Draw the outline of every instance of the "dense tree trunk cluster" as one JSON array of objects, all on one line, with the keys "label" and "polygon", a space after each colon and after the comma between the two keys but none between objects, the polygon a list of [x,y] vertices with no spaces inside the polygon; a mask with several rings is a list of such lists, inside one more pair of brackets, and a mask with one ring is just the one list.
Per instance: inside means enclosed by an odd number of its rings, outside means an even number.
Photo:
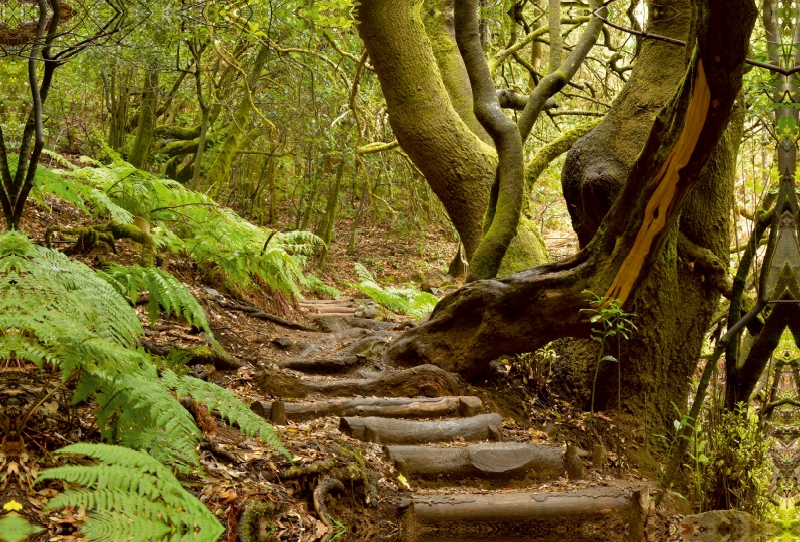
[{"label": "dense tree trunk cluster", "polygon": [[[615,144],[586,138],[573,156],[565,174],[567,197],[576,209],[576,226],[584,248],[574,257],[497,279],[474,282],[442,300],[426,323],[406,333],[387,350],[387,359],[400,366],[432,363],[471,379],[499,355],[534,350],[559,337],[588,337],[590,326],[579,310],[587,306],[585,289],[621,302],[645,322],[666,322],[665,330],[647,329],[631,346],[623,393],[637,411],[643,406],[642,389],[660,390],[651,403],[662,419],[671,416],[670,401],[683,401],[717,291],[703,282],[702,265],[695,269],[677,261],[676,244],[679,227],[690,242],[721,256],[727,244],[732,162],[738,140],[735,125],[725,137],[736,103],[756,10],[745,0],[734,2],[704,2],[692,11],[687,2],[676,2],[678,17],[664,17],[662,31],[686,38],[692,12],[695,16],[686,50],[675,53],[675,45],[656,43],[642,45],[642,55],[660,68],[667,62],[669,85],[643,62],[617,106],[641,113],[610,118],[608,126],[597,129],[631,144],[615,151]],[[412,154],[417,147],[432,155],[418,160],[433,169],[425,173],[430,181],[459,170],[455,164],[445,164],[440,157],[453,158],[445,138],[462,139],[484,149],[486,143],[471,133],[451,105],[436,73],[423,73],[433,53],[414,8],[404,2],[370,0],[359,5],[360,30],[381,79],[398,141]],[[605,208],[580,213],[597,191]],[[420,114],[408,115],[407,100],[419,99]],[[660,97],[640,96],[651,90],[657,77]],[[391,81],[381,76],[383,66],[395,76]],[[665,103],[652,124],[647,119]],[[698,310],[684,318],[688,304]],[[664,381],[647,381],[656,373]],[[467,142],[457,148],[468,151]],[[421,85],[434,85],[423,92]]]}]

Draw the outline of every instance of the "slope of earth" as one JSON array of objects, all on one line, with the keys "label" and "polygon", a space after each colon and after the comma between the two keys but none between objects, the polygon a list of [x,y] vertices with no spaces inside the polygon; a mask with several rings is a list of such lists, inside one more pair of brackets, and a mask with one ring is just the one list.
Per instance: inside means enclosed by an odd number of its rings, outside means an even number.
[{"label": "slope of earth", "polygon": [[[227,529],[224,540],[397,540],[639,540],[648,533],[667,533],[675,524],[672,507],[654,509],[648,497],[656,489],[615,453],[609,436],[607,456],[600,466],[593,463],[586,431],[588,416],[547,391],[547,378],[534,382],[528,366],[516,359],[496,362],[472,384],[434,368],[418,368],[402,374],[381,365],[378,354],[384,345],[414,323],[405,317],[374,319],[313,314],[324,300],[301,303],[267,292],[234,293],[225,289],[214,272],[172,255],[161,264],[185,284],[207,311],[211,328],[228,355],[215,353],[205,337],[180,320],[163,317],[151,325],[143,307],[136,308],[146,332],[145,348],[158,354],[178,350],[192,358],[189,371],[232,390],[275,424],[277,433],[293,458],[291,462],[256,440],[247,439],[202,407],[186,403],[205,436],[200,448],[203,469],[181,481],[213,511]],[[351,258],[367,262],[384,282],[390,275],[399,283],[422,280],[427,269],[444,269],[456,247],[437,232],[415,243],[393,239],[389,229],[377,227],[360,237],[353,257],[334,247],[325,277],[344,292],[334,305],[352,312],[365,301],[345,283],[354,280]],[[24,464],[15,468],[31,473],[64,463],[48,453],[73,441],[98,441],[99,435],[91,409],[57,401],[37,413]],[[73,540],[86,510],[41,511],[62,488],[55,483],[19,495],[30,518],[48,529],[38,540]],[[91,223],[78,209],[55,199],[48,199],[48,207],[32,205],[22,226],[35,242],[41,242],[48,225],[77,226]],[[133,265],[139,254],[129,241],[120,241],[120,253],[75,256],[95,268],[107,260]],[[595,413],[595,432],[610,436],[620,431],[612,413]],[[298,324],[295,329],[258,317],[265,311]],[[585,503],[603,503],[595,509]]]}]

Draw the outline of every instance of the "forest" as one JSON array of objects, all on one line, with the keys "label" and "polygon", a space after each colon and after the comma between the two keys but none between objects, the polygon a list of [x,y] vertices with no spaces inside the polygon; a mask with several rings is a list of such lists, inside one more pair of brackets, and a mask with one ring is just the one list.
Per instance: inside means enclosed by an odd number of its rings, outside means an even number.
[{"label": "forest", "polygon": [[800,541],[800,184],[795,182],[800,134],[800,0],[0,0],[0,512],[0,541],[162,541],[225,542],[438,541]]}]

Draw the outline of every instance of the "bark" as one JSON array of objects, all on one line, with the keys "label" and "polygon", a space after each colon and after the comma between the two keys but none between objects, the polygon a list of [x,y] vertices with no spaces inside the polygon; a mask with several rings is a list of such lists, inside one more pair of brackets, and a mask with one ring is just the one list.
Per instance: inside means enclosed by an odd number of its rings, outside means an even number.
[{"label": "bark", "polygon": [[205,185],[210,187],[212,197],[216,197],[227,183],[234,158],[248,137],[248,127],[252,111],[251,97],[256,88],[258,81],[267,59],[269,52],[269,47],[263,43],[259,47],[246,81],[244,83],[244,94],[241,99],[229,127],[225,138],[213,162],[206,173]]},{"label": "bark", "polygon": [[472,258],[468,272],[467,281],[492,278],[496,276],[504,256],[516,232],[523,203],[524,187],[524,173],[522,139],[514,123],[502,112],[481,43],[478,21],[478,0],[459,0],[455,10],[456,40],[468,73],[473,93],[475,115],[492,138],[499,160],[487,210],[484,219],[484,234]]},{"label": "bark", "polygon": [[384,447],[385,454],[403,476],[425,479],[435,479],[441,476],[450,481],[473,478],[491,479],[497,481],[515,477],[541,481],[558,479],[565,469],[564,462],[564,449],[552,446],[513,442],[477,444],[459,448],[439,448],[424,446],[415,446],[393,445]]},{"label": "bark", "polygon": [[476,494],[444,496],[430,495],[415,495],[401,519],[401,541],[408,542],[471,540],[528,540],[562,542],[638,541],[642,537],[647,505],[646,489],[629,493],[613,487],[583,489],[568,493],[516,493]]},{"label": "bark", "polygon": [[[386,98],[392,130],[403,149],[423,174],[432,190],[442,202],[462,241],[467,261],[471,261],[484,233],[483,224],[498,161],[491,139],[474,115],[472,92],[465,65],[458,51],[453,24],[453,0],[426,0],[422,2],[408,2],[404,0],[368,0],[359,4],[357,11],[359,33],[365,44]],[[536,226],[528,220],[519,229],[507,252],[512,262],[505,266],[504,271],[516,271],[548,260],[537,243],[529,244],[530,239],[540,235],[529,228]]]},{"label": "bark", "polygon": [[353,438],[374,443],[391,444],[413,444],[443,442],[452,442],[454,438],[462,438],[467,441],[478,440],[502,440],[502,418],[497,412],[452,420],[440,421],[422,421],[389,419],[377,417],[342,417],[339,430]]},{"label": "bark", "polygon": [[364,395],[372,395],[392,397],[414,397],[418,396],[433,397],[456,395],[461,391],[462,385],[457,376],[431,365],[425,365],[401,371],[390,371],[368,379],[353,379],[333,381],[311,381],[293,376],[283,372],[265,372],[258,378],[258,385],[263,391],[277,396],[301,398],[311,395],[341,396]]},{"label": "bark", "polygon": [[[698,44],[682,82],[656,118],[639,157],[630,168],[623,189],[592,240],[574,257],[495,280],[476,281],[442,300],[426,323],[408,332],[387,350],[387,359],[399,365],[433,363],[471,379],[499,355],[534,350],[559,337],[588,335],[589,326],[578,311],[587,305],[582,291],[587,288],[604,296],[620,299],[626,309],[641,310],[632,303],[658,261],[674,252],[675,229],[683,202],[721,140],[740,90],[743,67],[755,14],[750,1],[725,2],[710,0],[697,11],[703,17],[696,26]],[[675,368],[678,391],[683,377],[689,375],[694,360]],[[658,367],[660,374],[672,375],[668,367]],[[662,348],[663,344],[650,342],[650,349]],[[712,223],[711,230],[722,227]]]},{"label": "bark", "polygon": [[[708,278],[717,274],[687,264],[697,258],[678,251],[678,234],[673,227],[662,253],[653,266],[650,276],[630,305],[638,330],[629,341],[622,341],[621,396],[626,411],[640,413],[646,410],[648,420],[670,427],[676,415],[672,403],[684,410],[691,382],[691,375],[700,355],[706,330],[716,308],[720,293]],[[651,125],[650,116],[660,108],[679,83],[684,69],[684,56],[679,48],[668,43],[648,41],[642,45],[641,56],[627,85],[602,123],[574,146],[565,163],[562,180],[567,204],[582,246],[589,243],[624,183],[632,164],[641,151],[640,143]],[[742,111],[734,114],[726,135],[715,150],[684,205],[677,229],[692,245],[727,262],[730,231],[730,210],[733,204],[734,169],[743,120]],[[652,22],[652,32],[684,40],[689,29],[691,7],[689,0],[672,0],[668,16]],[[595,400],[596,409],[603,410],[615,406],[617,393],[617,365],[605,362],[601,367]],[[597,352],[594,343],[587,350]]]},{"label": "bark", "polygon": [[142,169],[149,155],[150,149],[155,133],[158,84],[158,69],[150,68],[145,71],[142,93],[142,100],[139,108],[137,133],[128,156],[128,160],[133,166]]},{"label": "bark", "polygon": [[[469,396],[446,396],[434,398],[393,398],[385,397],[338,399],[283,403],[286,417],[292,421],[299,422],[329,416],[377,416],[387,418],[433,418],[451,416],[471,417],[477,414],[483,408],[479,397]],[[266,419],[271,419],[271,412],[276,402],[255,401],[250,409]]]}]

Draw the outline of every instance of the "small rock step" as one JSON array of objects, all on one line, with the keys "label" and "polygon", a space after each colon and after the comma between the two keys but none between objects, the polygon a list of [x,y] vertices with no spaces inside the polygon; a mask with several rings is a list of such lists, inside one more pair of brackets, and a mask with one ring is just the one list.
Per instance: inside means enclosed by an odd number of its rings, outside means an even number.
[{"label": "small rock step", "polygon": [[383,447],[385,454],[399,472],[408,478],[455,480],[474,478],[501,480],[513,477],[520,477],[534,481],[557,480],[565,470],[564,455],[565,449],[544,444],[542,445],[514,442],[476,444],[457,448],[441,448],[418,446],[392,445]]},{"label": "small rock step", "polygon": [[[473,396],[446,396],[435,398],[402,398],[382,397],[322,400],[317,401],[287,402],[283,403],[286,419],[298,422],[329,416],[372,416],[388,418],[414,418],[469,417],[477,415],[483,409],[480,398]],[[267,419],[271,419],[271,413],[274,402],[256,401],[250,406],[254,412]]]},{"label": "small rock step", "polygon": [[340,431],[360,440],[382,444],[417,444],[429,442],[441,442],[452,441],[455,437],[460,437],[467,441],[482,440],[502,440],[502,417],[497,413],[479,415],[455,420],[435,421],[418,421],[389,419],[377,417],[343,417],[340,422]]},{"label": "small rock step", "polygon": [[502,492],[490,494],[430,495],[414,495],[401,513],[401,538],[402,542],[449,541],[461,541],[600,542],[605,541],[624,542],[640,540],[643,534],[644,511],[648,508],[648,494],[646,490],[624,490],[614,487],[602,487],[562,493]]}]

